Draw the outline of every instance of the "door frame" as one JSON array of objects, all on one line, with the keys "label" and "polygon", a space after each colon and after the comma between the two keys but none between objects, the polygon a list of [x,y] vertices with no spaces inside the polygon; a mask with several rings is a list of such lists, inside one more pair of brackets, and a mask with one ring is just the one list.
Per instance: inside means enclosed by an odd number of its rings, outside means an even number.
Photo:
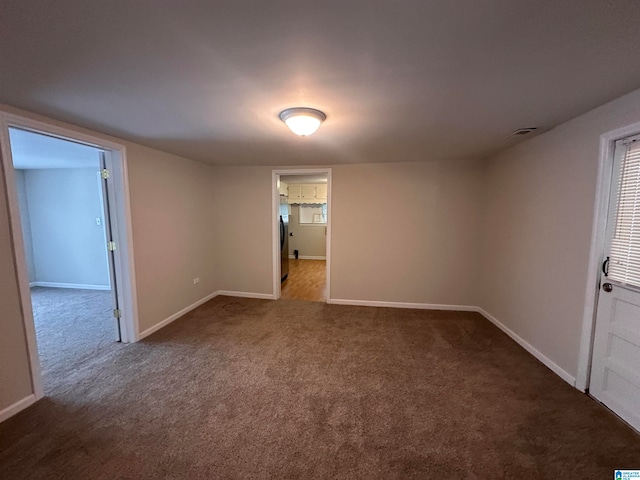
[{"label": "door frame", "polygon": [[621,139],[634,135],[640,134],[640,122],[638,122],[600,135],[598,168],[591,239],[582,326],[578,364],[575,387],[585,393],[589,389],[594,340],[598,298],[600,290],[600,270],[604,257],[608,211],[611,187],[615,142]]},{"label": "door frame", "polygon": [[279,255],[280,255],[280,231],[278,221],[279,216],[280,196],[278,188],[278,184],[282,175],[305,175],[322,174],[327,175],[327,210],[326,259],[326,304],[331,299],[330,290],[331,255],[332,209],[332,168],[293,168],[291,169],[276,169],[272,170],[272,240],[273,276],[273,298],[276,300],[281,297],[281,279]]},{"label": "door frame", "polygon": [[62,126],[6,112],[0,110],[0,165],[4,171],[4,184],[8,201],[11,235],[25,332],[30,361],[32,384],[36,400],[42,398],[44,394],[39,359],[23,239],[10,144],[9,128],[13,127],[83,144],[104,150],[107,164],[111,174],[115,196],[111,200],[111,223],[113,230],[114,240],[118,247],[115,252],[116,276],[118,283],[117,293],[121,311],[121,338],[124,343],[136,342],[139,338],[139,330],[131,217],[126,149],[124,145]]}]

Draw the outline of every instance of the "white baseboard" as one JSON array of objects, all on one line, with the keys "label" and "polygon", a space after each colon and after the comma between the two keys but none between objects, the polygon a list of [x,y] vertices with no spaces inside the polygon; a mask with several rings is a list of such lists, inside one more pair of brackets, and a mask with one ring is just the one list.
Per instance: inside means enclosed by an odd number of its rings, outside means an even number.
[{"label": "white baseboard", "polygon": [[210,294],[190,305],[177,312],[169,317],[165,319],[153,326],[140,333],[137,340],[141,340],[146,337],[157,331],[181,317],[190,311],[205,303],[218,295],[218,292],[213,292],[215,293]]},{"label": "white baseboard", "polygon": [[[298,259],[311,260],[326,260],[326,256],[315,256],[299,255]],[[293,255],[289,255],[289,259],[295,259],[295,256]]]},{"label": "white baseboard", "polygon": [[99,285],[81,284],[77,284],[54,282],[43,282],[38,281],[34,282],[30,282],[29,285],[31,287],[46,287],[57,288],[78,289],[101,290],[111,290],[111,287],[108,285]]},{"label": "white baseboard", "polygon": [[20,400],[0,411],[0,423],[23,410],[33,404],[37,399],[35,394],[30,394],[30,395]]},{"label": "white baseboard", "polygon": [[477,311],[477,307],[472,306],[458,305],[436,304],[419,303],[397,302],[376,301],[362,300],[336,299],[330,299],[326,302],[331,304],[346,305],[360,306],[383,307],[413,309],[449,310],[454,311]]},{"label": "white baseboard", "polygon": [[272,294],[265,294],[246,292],[220,290],[208,295],[158,323],[142,332],[138,335],[138,341],[152,334],[176,320],[192,310],[212,299],[220,295],[238,297],[264,299],[272,299],[274,298]]},{"label": "white baseboard", "polygon": [[574,387],[576,386],[576,381],[575,377],[571,375],[550,359],[521,337],[490,314],[480,307],[476,307],[476,311],[486,318],[537,359],[561,378]]},{"label": "white baseboard", "polygon": [[248,298],[264,299],[273,300],[274,298],[273,294],[268,294],[245,292],[221,290],[216,292],[216,295],[228,296]]}]

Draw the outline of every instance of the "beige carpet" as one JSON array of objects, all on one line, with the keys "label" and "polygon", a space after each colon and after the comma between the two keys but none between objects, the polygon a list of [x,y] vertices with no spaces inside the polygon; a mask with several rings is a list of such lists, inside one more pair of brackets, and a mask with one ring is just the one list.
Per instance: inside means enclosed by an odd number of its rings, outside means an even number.
[{"label": "beige carpet", "polygon": [[67,377],[73,375],[89,362],[100,358],[103,352],[117,347],[115,319],[112,314],[112,297],[110,291],[57,288],[31,287],[31,298],[41,367],[46,394],[55,395],[56,388],[67,388],[71,381]]},{"label": "beige carpet", "polygon": [[0,478],[94,479],[195,478],[611,478],[615,468],[640,468],[640,437],[592,399],[574,390],[478,314],[351,307],[296,301],[272,301],[218,297],[142,342],[103,350],[67,378],[61,378],[54,394],[0,425]]}]

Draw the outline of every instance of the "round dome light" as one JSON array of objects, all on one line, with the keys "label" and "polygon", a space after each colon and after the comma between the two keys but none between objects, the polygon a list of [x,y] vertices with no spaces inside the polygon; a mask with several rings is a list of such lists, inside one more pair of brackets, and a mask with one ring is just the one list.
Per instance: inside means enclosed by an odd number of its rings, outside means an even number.
[{"label": "round dome light", "polygon": [[307,136],[316,132],[320,126],[322,122],[326,119],[326,115],[322,112],[316,109],[301,107],[296,107],[282,111],[279,116],[281,120],[285,123],[292,132],[300,136]]}]

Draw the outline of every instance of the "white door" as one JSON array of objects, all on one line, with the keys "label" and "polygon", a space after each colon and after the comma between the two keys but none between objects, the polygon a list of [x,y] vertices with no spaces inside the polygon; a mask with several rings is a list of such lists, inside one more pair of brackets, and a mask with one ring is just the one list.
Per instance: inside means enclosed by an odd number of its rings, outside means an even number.
[{"label": "white door", "polygon": [[635,428],[640,430],[640,135],[616,142],[605,250],[597,312],[590,386],[590,393]]},{"label": "white door", "polygon": [[113,186],[110,180],[110,171],[107,164],[106,157],[104,152],[100,152],[100,175],[102,179],[102,192],[104,215],[104,222],[107,244],[105,247],[107,250],[113,308],[115,341],[122,341],[121,311],[119,304],[118,289],[119,287],[116,273],[115,250],[118,246],[115,242],[114,226],[111,220],[111,212],[110,201],[114,198]]}]

